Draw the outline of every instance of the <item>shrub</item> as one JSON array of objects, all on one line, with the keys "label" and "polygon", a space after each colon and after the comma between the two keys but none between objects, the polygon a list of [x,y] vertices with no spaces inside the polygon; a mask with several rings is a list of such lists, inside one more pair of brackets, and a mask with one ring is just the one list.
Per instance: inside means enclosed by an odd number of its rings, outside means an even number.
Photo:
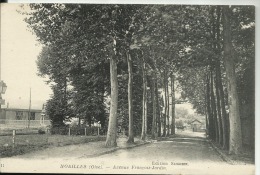
[{"label": "shrub", "polygon": [[78,125],[72,125],[71,128],[70,134],[73,135],[84,135],[85,133],[85,128],[77,126]]},{"label": "shrub", "polygon": [[97,131],[98,129],[97,127],[93,127],[83,126],[74,125],[69,129],[71,129],[70,134],[73,135],[85,135],[85,127],[86,129],[86,135],[97,135]]},{"label": "shrub", "polygon": [[38,133],[41,134],[45,134],[46,132],[46,128],[42,127],[38,129]]},{"label": "shrub", "polygon": [[52,126],[50,130],[51,135],[52,134],[67,135],[69,131],[69,130],[68,126]]}]

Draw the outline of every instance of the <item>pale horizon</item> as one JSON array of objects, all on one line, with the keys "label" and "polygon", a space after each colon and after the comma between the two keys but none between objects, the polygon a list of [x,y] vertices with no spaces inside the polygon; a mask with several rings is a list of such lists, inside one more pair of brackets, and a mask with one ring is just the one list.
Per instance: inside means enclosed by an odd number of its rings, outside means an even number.
[{"label": "pale horizon", "polygon": [[26,17],[25,16],[17,12],[20,4],[1,4],[1,79],[6,83],[7,87],[6,93],[1,95],[4,100],[5,98],[5,105],[2,105],[2,108],[6,108],[9,102],[9,108],[16,108],[25,109],[29,108],[30,90],[31,87],[31,109],[41,109],[43,104],[49,99],[52,92],[51,88],[43,81],[46,79],[37,76],[37,68],[36,61],[42,47],[36,40],[36,36],[32,34],[29,30],[25,21],[22,20]]}]

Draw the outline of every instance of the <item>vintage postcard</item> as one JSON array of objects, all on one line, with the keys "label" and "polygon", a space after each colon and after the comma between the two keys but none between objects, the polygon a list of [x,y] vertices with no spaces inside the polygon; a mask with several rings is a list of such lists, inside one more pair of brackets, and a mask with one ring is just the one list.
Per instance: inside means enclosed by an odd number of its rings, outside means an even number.
[{"label": "vintage postcard", "polygon": [[184,2],[183,4],[163,1],[155,3],[126,2],[122,3],[92,2],[37,2],[1,3],[1,14],[0,101],[0,173],[61,173],[84,174],[165,174],[204,175],[221,174],[252,175],[256,174],[256,155],[257,135],[255,110],[256,60],[255,44],[256,40],[256,3],[235,3],[222,2],[224,4]]}]

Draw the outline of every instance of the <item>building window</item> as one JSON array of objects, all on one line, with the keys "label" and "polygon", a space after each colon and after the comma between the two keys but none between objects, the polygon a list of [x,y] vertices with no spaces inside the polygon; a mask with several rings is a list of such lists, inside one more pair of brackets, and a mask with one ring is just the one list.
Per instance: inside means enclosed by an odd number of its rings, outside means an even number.
[{"label": "building window", "polygon": [[30,120],[35,120],[35,112],[30,112]]},{"label": "building window", "polygon": [[16,111],[16,120],[22,120],[23,116],[23,112],[21,111]]}]

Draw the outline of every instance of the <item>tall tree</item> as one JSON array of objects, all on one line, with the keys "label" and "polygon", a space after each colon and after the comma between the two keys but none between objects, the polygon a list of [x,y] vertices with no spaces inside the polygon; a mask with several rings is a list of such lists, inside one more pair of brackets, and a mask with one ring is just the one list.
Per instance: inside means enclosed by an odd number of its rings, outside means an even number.
[{"label": "tall tree", "polygon": [[174,87],[175,77],[173,73],[171,76],[171,91],[172,103],[171,107],[172,111],[171,109],[172,114],[172,118],[171,129],[171,135],[175,135],[175,89]]},{"label": "tall tree", "polygon": [[157,107],[157,122],[156,120],[157,124],[157,129],[158,137],[161,137],[161,119],[162,115],[160,114],[162,114],[161,110],[161,106],[159,102],[160,101],[159,98],[160,98],[158,94],[158,84],[157,80],[155,86],[155,90],[156,94],[155,92]]},{"label": "tall tree", "polygon": [[143,57],[142,59],[141,57],[142,70],[143,86],[143,98],[142,102],[143,100],[142,109],[143,107],[142,116],[142,128],[141,139],[144,140],[146,139],[147,133],[147,81],[146,68],[146,64]]},{"label": "tall tree", "polygon": [[157,127],[156,128],[157,119],[157,98],[156,93],[159,93],[156,90],[155,86],[156,86],[157,79],[156,74],[154,71],[152,74],[152,86],[151,91],[152,95],[153,111],[152,129],[152,138],[155,139],[156,135],[157,131],[156,133]]},{"label": "tall tree", "polygon": [[[110,109],[109,120],[107,136],[106,141],[106,146],[111,147],[113,147],[117,145],[116,139],[117,135],[117,115],[118,97],[118,88],[117,71],[116,54],[115,54],[113,49],[111,47],[110,69],[110,74],[111,92],[111,96]],[[114,45],[116,42],[114,39],[113,44],[111,41],[111,45]]]},{"label": "tall tree", "polygon": [[220,145],[223,145],[223,130],[222,126],[223,128],[222,122],[223,124],[222,117],[220,102],[220,96],[219,87],[219,83],[216,77],[215,78],[215,85],[216,101],[217,112],[218,122],[218,140]]},{"label": "tall tree", "polygon": [[232,42],[231,37],[232,37],[230,21],[231,17],[231,10],[229,6],[223,6],[223,32],[224,46],[223,44],[224,52],[224,61],[226,73],[228,88],[229,115],[230,125],[230,143],[229,152],[231,153],[238,154],[242,149],[242,142],[241,123],[240,118],[239,103],[238,99],[236,77],[235,72],[235,68]]},{"label": "tall tree", "polygon": [[223,139],[223,143],[222,145],[224,149],[227,149],[228,147],[228,140],[229,136],[228,127],[228,119],[227,117],[225,99],[223,87],[221,75],[220,65],[220,61],[218,60],[216,60],[216,75],[217,83],[216,83],[218,87],[221,108],[221,112],[222,126]]},{"label": "tall tree", "polygon": [[206,77],[206,98],[207,110],[209,122],[209,137],[212,139],[216,138],[215,137],[215,128],[213,114],[211,108],[212,105],[211,104],[210,86],[210,77],[208,74]]},{"label": "tall tree", "polygon": [[214,86],[213,71],[211,67],[210,74],[210,90],[211,106],[212,114],[214,122],[215,128],[215,135],[214,139],[217,143],[219,140],[219,126],[217,113],[216,102],[214,90]]},{"label": "tall tree", "polygon": [[168,79],[167,75],[167,71],[165,69],[164,72],[164,84],[163,82],[164,88],[164,109],[163,124],[163,136],[166,137],[167,135],[166,127],[168,126],[166,124],[167,120],[167,109],[168,105],[167,100],[167,77]]},{"label": "tall tree", "polygon": [[133,127],[134,129],[133,122],[133,97],[132,92],[133,82],[133,78],[132,63],[132,59],[130,54],[128,51],[127,56],[128,72],[128,104],[129,108],[128,106],[129,122],[128,141],[126,142],[131,143],[135,142],[134,141],[134,134]]},{"label": "tall tree", "polygon": [[170,117],[169,112],[170,106],[170,102],[169,87],[169,82],[167,77],[167,87],[166,85],[167,94],[166,92],[167,97],[166,95],[167,105],[167,114],[166,112],[167,120],[167,131],[166,136],[169,136],[170,134]]},{"label": "tall tree", "polygon": [[220,58],[222,58],[221,50],[222,51],[221,45],[223,45],[222,41],[221,40],[220,28],[221,12],[221,8],[222,7],[218,6],[216,8],[216,13],[217,17],[216,22],[216,35],[213,41],[215,41],[216,45],[215,46],[215,51],[218,58],[217,57],[215,61],[216,77],[216,84],[217,90],[216,88],[216,93],[219,94],[218,103],[219,106],[218,107],[220,115],[219,118],[220,116],[222,127],[221,125],[222,133],[222,138],[221,144],[225,150],[226,149],[228,148],[228,140],[229,136],[228,127],[228,121],[225,106],[226,106],[225,101],[222,79],[221,72],[221,65]]}]

